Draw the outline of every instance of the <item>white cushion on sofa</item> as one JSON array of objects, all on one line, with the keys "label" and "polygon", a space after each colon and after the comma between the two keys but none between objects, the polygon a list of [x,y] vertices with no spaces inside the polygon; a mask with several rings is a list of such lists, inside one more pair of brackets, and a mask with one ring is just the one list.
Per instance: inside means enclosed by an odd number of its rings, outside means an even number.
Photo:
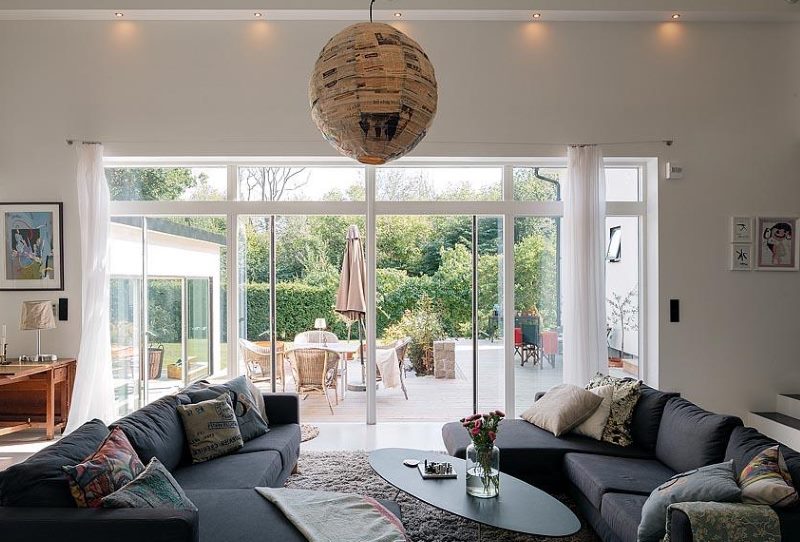
[{"label": "white cushion on sofa", "polygon": [[597,440],[601,440],[610,412],[612,404],[614,389],[614,385],[608,385],[588,390],[592,393],[602,398],[602,402],[591,416],[571,431],[574,433],[589,437]]}]

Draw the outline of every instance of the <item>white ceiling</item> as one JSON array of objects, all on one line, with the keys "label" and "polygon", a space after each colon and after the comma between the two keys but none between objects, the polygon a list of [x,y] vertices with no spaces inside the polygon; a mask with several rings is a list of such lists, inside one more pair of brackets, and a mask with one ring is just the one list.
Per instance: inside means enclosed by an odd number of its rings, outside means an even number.
[{"label": "white ceiling", "polygon": [[[792,4],[783,0],[488,0],[378,0],[375,5],[376,19],[392,19],[395,12],[402,12],[404,20],[528,20],[532,12],[541,12],[544,20],[575,21],[652,21],[663,20],[675,12],[681,12],[683,21],[800,21],[800,3]],[[0,19],[24,20],[38,19],[93,20],[112,19],[115,11],[123,11],[128,19],[153,20],[228,20],[252,19],[254,11],[262,12],[265,18],[273,20],[364,20],[370,0],[121,0],[113,2],[106,0],[0,0]]]}]

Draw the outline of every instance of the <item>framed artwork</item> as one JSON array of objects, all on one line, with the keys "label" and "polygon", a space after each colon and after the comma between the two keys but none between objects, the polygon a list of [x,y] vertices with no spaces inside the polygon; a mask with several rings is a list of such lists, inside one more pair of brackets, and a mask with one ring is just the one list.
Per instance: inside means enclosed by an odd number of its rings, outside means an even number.
[{"label": "framed artwork", "polygon": [[753,265],[752,260],[752,243],[735,243],[731,245],[731,258],[730,269],[734,271],[750,271]]},{"label": "framed artwork", "polygon": [[753,217],[733,217],[731,221],[731,242],[736,243],[752,243],[753,239]]},{"label": "framed artwork", "polygon": [[798,271],[798,239],[797,231],[798,217],[757,217],[756,254],[756,269],[774,271]]},{"label": "framed artwork", "polygon": [[0,226],[2,230],[0,274],[0,290],[64,290],[63,275],[64,271],[63,252],[63,203],[0,203]]}]

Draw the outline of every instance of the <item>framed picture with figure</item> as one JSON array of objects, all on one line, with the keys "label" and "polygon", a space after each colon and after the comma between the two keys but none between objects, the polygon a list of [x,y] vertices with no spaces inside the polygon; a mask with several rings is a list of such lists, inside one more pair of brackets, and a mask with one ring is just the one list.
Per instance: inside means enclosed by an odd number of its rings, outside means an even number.
[{"label": "framed picture with figure", "polygon": [[799,238],[797,234],[798,217],[758,217],[756,228],[756,269],[764,271],[798,271]]},{"label": "framed picture with figure", "polygon": [[63,203],[0,203],[0,224],[2,235],[0,246],[2,253],[2,260],[0,264],[0,290],[15,290],[22,291],[45,290],[58,291],[64,289],[63,235]]}]

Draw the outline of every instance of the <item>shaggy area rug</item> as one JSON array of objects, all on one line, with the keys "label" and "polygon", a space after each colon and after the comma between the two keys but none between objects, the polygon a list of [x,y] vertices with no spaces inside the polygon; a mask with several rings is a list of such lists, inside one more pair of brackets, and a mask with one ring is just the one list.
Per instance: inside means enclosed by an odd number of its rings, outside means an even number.
[{"label": "shaggy area rug", "polygon": [[[299,473],[291,476],[286,483],[286,487],[357,493],[384,499],[393,499],[397,492],[396,488],[382,480],[370,467],[365,452],[304,452],[299,459]],[[429,506],[402,492],[397,500],[401,507],[404,524],[412,542],[477,542],[477,524]],[[557,539],[529,536],[486,527],[482,527],[482,541],[487,542],[537,542],[547,540],[560,540],[572,542],[595,542],[599,540],[585,524],[581,531],[570,537]],[[574,505],[563,496],[558,497],[574,510]]]},{"label": "shaggy area rug", "polygon": [[301,442],[306,442],[311,440],[315,438],[319,435],[320,431],[319,427],[314,425],[308,424],[301,424]]}]

